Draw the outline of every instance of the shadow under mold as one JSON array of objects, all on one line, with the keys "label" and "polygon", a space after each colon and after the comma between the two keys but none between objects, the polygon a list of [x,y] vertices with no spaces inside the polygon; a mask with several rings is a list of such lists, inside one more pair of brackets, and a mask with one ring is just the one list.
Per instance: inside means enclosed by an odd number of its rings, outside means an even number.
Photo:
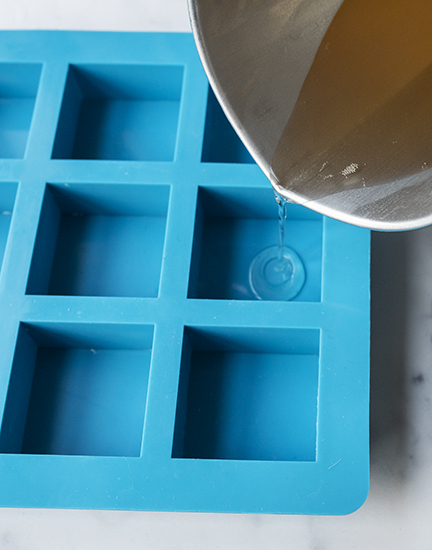
[{"label": "shadow under mold", "polygon": [[407,324],[408,308],[409,249],[411,238],[411,232],[384,233],[372,232],[371,263],[371,345],[370,384],[370,435],[371,477],[377,472],[388,471],[402,483],[406,477],[408,458],[407,432],[408,408],[406,383],[408,370],[407,357],[407,343],[408,335]]}]

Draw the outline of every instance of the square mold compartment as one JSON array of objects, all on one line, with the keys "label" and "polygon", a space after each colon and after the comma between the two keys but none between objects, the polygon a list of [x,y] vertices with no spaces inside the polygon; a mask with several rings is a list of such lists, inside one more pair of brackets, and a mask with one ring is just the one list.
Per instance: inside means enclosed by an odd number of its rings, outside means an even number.
[{"label": "square mold compartment", "polygon": [[41,64],[11,63],[0,63],[0,158],[23,158],[25,154],[28,136],[32,120],[36,97],[39,85],[41,70]]},{"label": "square mold compartment", "polygon": [[318,376],[319,368],[319,330],[313,329],[205,328],[187,327],[184,336],[183,351],[173,454],[174,458],[252,460],[269,461],[316,461]]},{"label": "square mold compartment", "polygon": [[9,182],[0,182],[0,269],[2,264],[7,242],[12,215],[16,194],[17,184]]},{"label": "square mold compartment", "polygon": [[27,288],[27,294],[135,297],[157,297],[162,262],[169,195],[169,185],[86,184],[48,185],[45,193]]},{"label": "square mold compartment", "polygon": [[202,162],[225,163],[239,163],[243,164],[254,163],[254,160],[232,127],[225,115],[211,88],[209,87],[203,143],[202,156]]},{"label": "square mold compartment", "polygon": [[0,448],[3,453],[117,456],[139,456],[141,449],[153,334],[153,326],[58,324],[46,324],[34,325],[20,324],[0,437]]},{"label": "square mold compartment", "polygon": [[[233,187],[213,188],[199,188],[188,298],[247,300],[255,299],[249,284],[249,268],[253,259],[261,250],[277,244],[279,228],[277,215],[277,205],[270,188],[237,188]],[[306,283],[294,301],[312,302],[321,300],[323,217],[298,205],[288,204],[285,237],[285,243],[299,254],[304,264],[306,272]]]},{"label": "square mold compartment", "polygon": [[183,77],[183,66],[133,65],[111,65],[71,65],[68,74],[52,156],[58,159],[86,159],[148,161],[170,161],[174,159]]}]

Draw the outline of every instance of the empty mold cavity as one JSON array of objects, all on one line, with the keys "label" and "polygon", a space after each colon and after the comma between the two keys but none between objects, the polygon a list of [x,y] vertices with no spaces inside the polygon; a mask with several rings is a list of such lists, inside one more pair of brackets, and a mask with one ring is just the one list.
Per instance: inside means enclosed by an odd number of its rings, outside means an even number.
[{"label": "empty mold cavity", "polygon": [[27,288],[27,294],[138,297],[158,297],[169,195],[169,185],[90,184],[64,185],[47,185],[41,213]]},{"label": "empty mold cavity", "polygon": [[185,327],[173,451],[173,458],[299,461],[316,461],[318,376],[319,368],[319,329],[207,328]]},{"label": "empty mold cavity", "polygon": [[174,157],[183,79],[183,66],[133,65],[109,65],[71,65],[68,74],[53,151],[53,158],[154,161],[172,161]]},{"label": "empty mold cavity", "polygon": [[[277,205],[270,188],[241,188],[226,187],[222,188],[199,188],[188,298],[244,300],[255,299],[249,285],[249,268],[254,257],[262,250],[273,245],[277,245],[279,228],[277,214]],[[298,205],[288,204],[285,237],[285,244],[294,249],[301,257],[306,269],[306,283],[294,301],[320,301],[321,294],[323,216]]]},{"label": "empty mold cavity", "polygon": [[218,102],[211,88],[209,88],[207,106],[204,136],[202,154],[202,162],[225,163],[253,163],[255,162],[229,122]]},{"label": "empty mold cavity", "polygon": [[47,324],[33,325],[21,324],[19,331],[0,436],[0,451],[6,453],[112,456],[140,456],[141,449],[153,334],[153,326],[64,324]]},{"label": "empty mold cavity", "polygon": [[41,72],[41,64],[13,63],[0,63],[0,158],[23,158],[25,154],[28,136],[32,120]]},{"label": "empty mold cavity", "polygon": [[14,203],[16,194],[17,184],[8,182],[0,182],[0,268],[2,264],[7,242]]}]

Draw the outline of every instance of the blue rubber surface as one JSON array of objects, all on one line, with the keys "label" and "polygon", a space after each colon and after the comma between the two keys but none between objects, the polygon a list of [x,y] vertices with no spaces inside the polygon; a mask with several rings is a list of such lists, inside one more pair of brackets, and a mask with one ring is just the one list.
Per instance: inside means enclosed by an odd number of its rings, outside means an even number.
[{"label": "blue rubber surface", "polygon": [[19,31],[0,33],[0,332],[0,506],[307,514],[346,514],[358,508],[367,496],[369,480],[369,231],[328,219],[297,205],[288,205],[286,241],[301,257],[307,273],[305,286],[292,302],[256,301],[249,287],[248,268],[255,254],[278,241],[277,209],[270,185],[232,130],[208,86],[191,35]]}]

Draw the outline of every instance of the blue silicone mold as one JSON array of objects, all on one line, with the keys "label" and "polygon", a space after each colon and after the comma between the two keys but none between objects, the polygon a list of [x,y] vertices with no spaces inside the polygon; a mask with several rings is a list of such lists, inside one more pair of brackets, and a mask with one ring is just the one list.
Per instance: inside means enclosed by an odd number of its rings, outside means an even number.
[{"label": "blue silicone mold", "polygon": [[0,44],[0,414],[0,502],[1,506],[276,513],[345,514],[360,506],[368,492],[369,232],[324,217],[299,206],[288,204],[287,241],[303,258],[308,280],[293,302],[254,301],[248,282],[249,263],[260,250],[277,243],[277,210],[271,187],[231,128],[207,84],[191,35],[52,32],[2,32]]}]

